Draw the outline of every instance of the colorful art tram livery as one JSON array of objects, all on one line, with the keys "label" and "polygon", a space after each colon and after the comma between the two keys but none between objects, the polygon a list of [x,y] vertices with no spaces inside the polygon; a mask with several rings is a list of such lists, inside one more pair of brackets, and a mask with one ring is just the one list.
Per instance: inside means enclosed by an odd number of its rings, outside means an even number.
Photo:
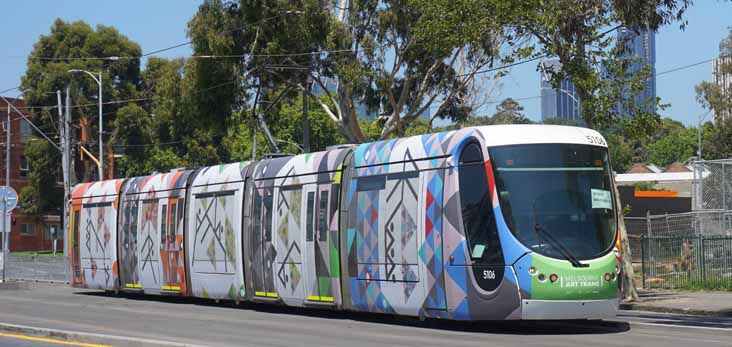
[{"label": "colorful art tram livery", "polygon": [[79,184],[73,189],[70,220],[71,262],[74,287],[280,304],[464,320],[601,318],[615,315],[617,303],[618,246],[612,183],[605,140],[596,132],[585,128],[537,125],[509,125],[472,128],[337,148],[321,152],[163,173],[147,176]]}]

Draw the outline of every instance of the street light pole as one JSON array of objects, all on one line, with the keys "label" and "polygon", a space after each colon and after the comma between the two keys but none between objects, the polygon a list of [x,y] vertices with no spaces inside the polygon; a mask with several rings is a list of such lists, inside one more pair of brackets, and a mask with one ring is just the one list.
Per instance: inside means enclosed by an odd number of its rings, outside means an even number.
[{"label": "street light pole", "polygon": [[102,107],[103,103],[102,96],[102,74],[101,70],[98,74],[98,77],[94,74],[88,71],[79,69],[71,69],[67,71],[70,73],[83,72],[91,76],[98,85],[99,91],[98,100],[99,134],[99,146],[98,159],[99,163],[98,167],[99,171],[99,179],[104,181],[104,164],[103,141],[103,116]]},{"label": "street light pole", "polygon": [[98,133],[99,139],[99,170],[100,180],[104,180],[104,163],[103,140],[103,128],[102,95],[103,86],[102,81],[102,73],[100,70],[98,82],[99,86],[98,106],[99,122],[99,129]]},{"label": "street light pole", "polygon": [[[3,195],[2,200],[3,207],[1,213],[3,214],[2,219],[3,224],[2,228],[3,238],[3,255],[2,282],[4,283],[6,279],[6,270],[8,262],[9,242],[10,230],[7,230],[7,195]],[[8,100],[6,100],[7,104],[6,123],[6,144],[5,142],[6,153],[5,166],[6,164],[5,185],[10,186],[9,178],[10,158],[10,104]]]}]

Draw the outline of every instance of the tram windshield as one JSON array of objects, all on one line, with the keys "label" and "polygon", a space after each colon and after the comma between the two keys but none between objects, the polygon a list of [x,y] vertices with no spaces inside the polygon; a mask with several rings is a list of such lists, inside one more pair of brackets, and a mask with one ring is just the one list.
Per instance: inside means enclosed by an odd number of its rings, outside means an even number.
[{"label": "tram windshield", "polygon": [[526,246],[536,252],[550,257],[569,260],[574,266],[583,266],[577,261],[596,258],[609,252],[615,240],[616,231],[613,195],[607,149],[602,147],[576,144],[525,144],[493,147],[489,149],[503,216],[512,233]]}]

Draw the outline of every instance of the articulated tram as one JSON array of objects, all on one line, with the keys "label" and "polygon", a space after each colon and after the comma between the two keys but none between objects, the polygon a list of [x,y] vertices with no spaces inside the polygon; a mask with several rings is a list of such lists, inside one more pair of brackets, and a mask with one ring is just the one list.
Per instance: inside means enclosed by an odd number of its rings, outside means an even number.
[{"label": "articulated tram", "polygon": [[454,131],[335,148],[321,152],[174,171],[147,176],[78,184],[72,191],[70,233],[73,287],[253,302],[462,320],[601,318],[615,316],[618,295],[619,249],[610,165],[605,141],[599,133],[585,128],[542,125],[505,125],[466,128]]}]

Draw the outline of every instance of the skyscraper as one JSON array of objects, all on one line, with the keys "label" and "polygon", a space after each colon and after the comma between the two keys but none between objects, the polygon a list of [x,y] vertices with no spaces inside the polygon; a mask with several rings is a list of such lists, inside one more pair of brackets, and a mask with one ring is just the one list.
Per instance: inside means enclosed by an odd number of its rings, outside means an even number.
[{"label": "skyscraper", "polygon": [[563,79],[560,83],[559,88],[554,88],[551,81],[553,72],[559,72],[561,69],[561,63],[557,59],[541,61],[540,71],[541,85],[541,113],[543,121],[552,118],[556,118],[564,121],[575,122],[578,124],[582,124],[581,109],[581,104],[574,85],[569,78]]},{"label": "skyscraper", "polygon": [[[618,45],[625,45],[625,50],[620,58],[627,61],[628,67],[626,72],[631,75],[641,72],[647,65],[651,75],[643,82],[643,89],[638,92],[625,91],[624,98],[632,103],[640,109],[650,113],[656,113],[656,78],[655,63],[656,59],[655,38],[655,32],[650,30],[642,30],[638,32],[628,28],[620,28],[618,31]],[[630,117],[633,113],[626,105],[619,105],[619,113],[625,117]]]}]

